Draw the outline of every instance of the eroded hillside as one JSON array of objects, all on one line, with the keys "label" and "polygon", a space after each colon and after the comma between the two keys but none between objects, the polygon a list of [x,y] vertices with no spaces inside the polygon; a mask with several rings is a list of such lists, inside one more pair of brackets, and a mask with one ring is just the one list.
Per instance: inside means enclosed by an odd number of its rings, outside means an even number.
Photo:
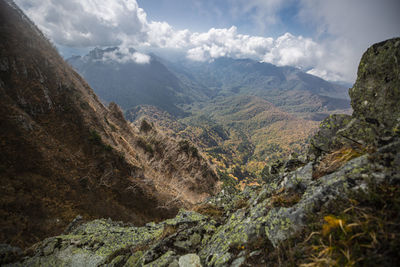
[{"label": "eroded hillside", "polygon": [[119,107],[113,102],[107,107],[102,104],[89,86],[59,55],[54,47],[12,1],[0,0],[0,7],[0,130],[0,159],[1,231],[0,242],[24,247],[40,240],[47,236],[61,233],[72,219],[79,214],[85,219],[106,218],[139,224],[152,220],[156,221],[174,216],[180,207],[188,207],[215,192],[217,179],[214,171],[194,146],[181,140],[175,140],[163,135],[150,125],[135,128],[126,122]]}]

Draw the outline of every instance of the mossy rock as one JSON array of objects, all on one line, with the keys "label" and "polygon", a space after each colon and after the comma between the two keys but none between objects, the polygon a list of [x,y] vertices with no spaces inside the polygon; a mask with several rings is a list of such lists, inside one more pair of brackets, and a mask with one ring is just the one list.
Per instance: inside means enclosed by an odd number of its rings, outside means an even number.
[{"label": "mossy rock", "polygon": [[311,159],[318,158],[323,152],[328,153],[341,146],[339,144],[334,142],[334,137],[335,139],[336,134],[339,130],[344,128],[350,122],[352,118],[350,115],[342,114],[334,114],[329,116],[321,122],[319,130],[313,137],[310,142],[311,143],[308,155]]},{"label": "mossy rock", "polygon": [[353,87],[349,91],[351,99],[351,104],[354,110],[353,116],[358,119],[366,122],[377,128],[379,134],[387,134],[382,131],[388,131],[394,133],[398,130],[400,123],[400,38],[395,38],[379,43],[375,44],[368,49],[363,55],[359,65],[357,81]]}]

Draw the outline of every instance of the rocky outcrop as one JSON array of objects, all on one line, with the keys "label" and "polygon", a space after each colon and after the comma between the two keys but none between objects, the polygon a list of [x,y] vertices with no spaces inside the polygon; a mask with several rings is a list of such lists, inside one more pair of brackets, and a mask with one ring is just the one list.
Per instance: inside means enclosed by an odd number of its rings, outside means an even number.
[{"label": "rocky outcrop", "polygon": [[324,154],[330,153],[345,146],[361,149],[371,148],[386,144],[400,135],[400,60],[400,38],[395,38],[371,46],[364,54],[360,62],[358,70],[358,77],[355,84],[349,91],[351,99],[351,104],[354,111],[352,116],[344,115],[332,115],[326,119],[321,123],[319,132],[312,138],[309,156],[313,159],[317,158]]},{"label": "rocky outcrop", "polygon": [[376,134],[382,135],[399,134],[400,128],[400,38],[395,38],[381,43],[375,44],[365,52],[360,62],[358,70],[358,77],[356,83],[349,91],[351,99],[351,104],[354,110],[353,117],[371,124],[377,132]]},{"label": "rocky outcrop", "polygon": [[308,225],[310,217],[314,216],[338,198],[343,198],[358,190],[366,190],[373,178],[375,183],[389,182],[397,185],[400,181],[400,142],[398,141],[380,148],[375,153],[359,157],[348,162],[338,170],[317,180],[312,179],[312,163],[280,177],[278,183],[266,184],[261,187],[248,187],[242,192],[232,195],[223,191],[218,195],[207,201],[205,209],[197,209],[203,214],[181,210],[177,217],[157,224],[150,223],[143,227],[136,227],[106,220],[96,220],[76,227],[64,235],[49,238],[31,248],[27,253],[28,257],[20,262],[20,266],[36,265],[45,266],[55,265],[60,266],[74,266],[78,265],[93,266],[183,266],[189,253],[196,263],[197,256],[204,266],[246,266],[254,264],[268,264],[264,260],[280,243],[293,237]]},{"label": "rocky outcrop", "polygon": [[365,52],[360,62],[357,81],[349,91],[354,112],[352,116],[337,114],[331,115],[321,123],[319,132],[311,139],[308,159],[314,161],[314,177],[319,177],[327,173],[331,173],[343,165],[346,161],[376,149],[381,146],[391,142],[400,136],[400,110],[399,106],[400,100],[400,63],[398,59],[400,55],[400,38],[395,38],[374,45]]}]

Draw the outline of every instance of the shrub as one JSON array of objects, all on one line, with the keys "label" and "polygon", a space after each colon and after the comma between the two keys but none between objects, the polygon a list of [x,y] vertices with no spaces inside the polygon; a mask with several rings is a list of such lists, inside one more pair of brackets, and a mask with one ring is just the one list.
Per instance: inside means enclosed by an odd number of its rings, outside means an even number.
[{"label": "shrub", "polygon": [[193,157],[198,158],[200,157],[198,149],[193,145],[191,145],[189,141],[185,140],[181,140],[183,141],[179,141],[178,146],[179,144],[179,150],[186,153],[188,155]]},{"label": "shrub", "polygon": [[94,130],[91,130],[90,132],[89,141],[93,143],[93,144],[100,145],[102,144],[102,140],[100,135]]},{"label": "shrub", "polygon": [[96,130],[91,130],[90,132],[89,141],[93,144],[99,146],[104,150],[108,152],[112,151],[113,148],[110,145],[103,143],[102,139],[98,132],[94,131]]},{"label": "shrub", "polygon": [[154,150],[151,144],[147,143],[143,138],[139,138],[136,142],[136,144],[146,152],[152,155],[154,154]]},{"label": "shrub", "polygon": [[141,122],[140,127],[140,131],[146,133],[148,133],[151,129],[152,131],[152,126],[145,120],[143,119]]}]

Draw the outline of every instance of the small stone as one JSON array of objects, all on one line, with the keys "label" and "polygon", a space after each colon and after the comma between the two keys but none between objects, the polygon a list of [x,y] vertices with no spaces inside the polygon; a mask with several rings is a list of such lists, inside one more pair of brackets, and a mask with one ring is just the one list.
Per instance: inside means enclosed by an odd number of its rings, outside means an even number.
[{"label": "small stone", "polygon": [[202,266],[200,260],[199,256],[195,254],[187,254],[185,255],[180,257],[179,260],[179,267],[200,267]]},{"label": "small stone", "polygon": [[244,263],[246,259],[245,257],[241,257],[236,259],[232,262],[231,267],[238,267],[242,266],[243,262]]},{"label": "small stone", "polygon": [[168,265],[168,267],[179,267],[179,262],[175,259],[173,262]]},{"label": "small stone", "polygon": [[259,256],[262,252],[261,250],[257,250],[252,252],[249,254],[249,257]]}]

